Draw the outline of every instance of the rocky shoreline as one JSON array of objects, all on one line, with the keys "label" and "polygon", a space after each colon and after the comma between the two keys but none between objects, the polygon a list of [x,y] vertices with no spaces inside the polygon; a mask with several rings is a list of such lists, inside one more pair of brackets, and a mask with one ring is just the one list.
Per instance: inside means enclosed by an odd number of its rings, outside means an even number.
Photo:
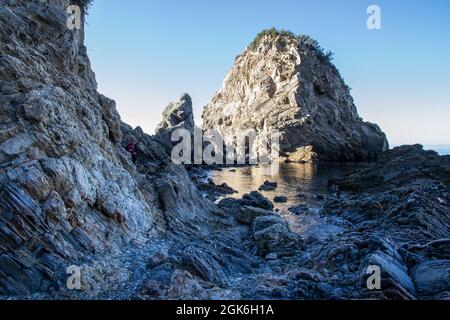
[{"label": "rocky shoreline", "polygon": [[[336,227],[337,232],[323,236],[324,232],[310,233],[302,240],[290,229],[286,221],[273,210],[273,204],[256,191],[237,199],[226,198],[220,201],[218,206],[244,228],[248,227],[249,237],[256,245],[255,253],[263,258],[270,272],[263,277],[273,285],[269,288],[264,288],[264,294],[252,292],[259,298],[273,299],[450,299],[449,261],[450,209],[449,195],[450,157],[437,155],[434,151],[424,151],[422,145],[398,147],[385,153],[377,163],[352,175],[329,182],[330,192],[317,216],[323,225],[322,231],[331,225]],[[371,291],[364,287],[367,279],[366,268],[372,265],[381,266],[382,291]],[[302,218],[315,214],[306,206],[291,206],[289,210]],[[299,273],[300,268],[302,279],[298,282],[286,275]],[[297,295],[288,288],[300,290],[301,294]]]}]

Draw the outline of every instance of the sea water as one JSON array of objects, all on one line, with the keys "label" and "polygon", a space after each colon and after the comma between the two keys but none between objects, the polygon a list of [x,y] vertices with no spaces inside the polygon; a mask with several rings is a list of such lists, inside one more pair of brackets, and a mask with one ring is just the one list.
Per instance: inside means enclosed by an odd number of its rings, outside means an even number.
[{"label": "sea water", "polygon": [[274,174],[267,175],[266,172],[271,172],[271,170],[265,170],[264,165],[235,168],[212,172],[211,177],[216,184],[220,184],[225,183],[238,192],[230,197],[241,198],[243,195],[252,191],[257,191],[263,185],[265,181],[275,182],[279,185],[275,191],[262,191],[260,192],[272,202],[276,196],[286,196],[288,199],[288,203],[276,204],[276,208],[286,208],[295,204],[317,204],[321,202],[322,197],[329,193],[327,186],[330,179],[341,177],[352,173],[356,170],[366,167],[369,164],[316,164],[284,163],[280,163],[279,170]]}]

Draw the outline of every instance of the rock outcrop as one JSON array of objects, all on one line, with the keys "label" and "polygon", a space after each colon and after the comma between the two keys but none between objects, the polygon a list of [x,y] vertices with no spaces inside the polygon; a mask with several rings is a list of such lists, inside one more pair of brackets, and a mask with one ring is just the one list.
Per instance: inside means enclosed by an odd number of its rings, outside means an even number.
[{"label": "rock outcrop", "polygon": [[344,82],[335,66],[330,61],[330,54],[325,54],[316,42],[307,36],[297,37],[287,32],[280,32],[269,30],[260,34],[251,46],[246,49],[244,53],[237,57],[234,65],[225,78],[222,88],[206,107],[203,114],[203,130],[214,129],[219,131],[229,143],[233,141],[249,128],[257,131],[257,145],[263,141],[270,141],[271,131],[275,129],[280,131],[280,149],[282,156],[291,161],[312,162],[318,159],[326,161],[362,161],[375,159],[389,147],[386,138],[377,125],[365,122],[359,117],[348,87]]},{"label": "rock outcrop", "polygon": [[161,123],[157,126],[156,133],[161,134],[168,130],[183,129],[193,132],[195,126],[193,113],[192,100],[190,96],[187,93],[183,94],[178,102],[173,102],[168,105],[163,112],[163,119]]},{"label": "rock outcrop", "polygon": [[[194,134],[194,130],[200,130],[195,126],[192,103],[191,97],[185,92],[180,98],[179,101],[170,103],[163,111],[163,119],[156,129],[156,135],[155,137],[159,144],[163,146],[168,154],[171,154],[173,147],[180,141],[172,141],[172,136],[175,131],[179,129],[183,129],[189,131],[192,139]],[[191,154],[191,161],[193,162],[194,145],[192,143]]]},{"label": "rock outcrop", "polygon": [[122,139],[121,122],[113,101],[96,92],[97,86],[83,42],[83,30],[69,30],[66,25],[68,1],[12,1],[1,1],[0,14],[0,255],[0,295],[24,295],[55,290],[65,283],[67,267],[98,257],[109,251],[119,250],[131,242],[145,240],[154,228],[156,211],[160,210],[155,202],[147,201],[135,178],[129,157],[121,145]]}]

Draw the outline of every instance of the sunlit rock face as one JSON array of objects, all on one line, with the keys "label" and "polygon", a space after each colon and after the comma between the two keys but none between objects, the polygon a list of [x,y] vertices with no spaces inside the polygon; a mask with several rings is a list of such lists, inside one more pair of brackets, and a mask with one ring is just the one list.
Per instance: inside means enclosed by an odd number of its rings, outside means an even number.
[{"label": "sunlit rock face", "polygon": [[0,14],[0,209],[0,294],[29,294],[54,288],[60,275],[65,275],[67,266],[105,249],[114,250],[136,239],[145,237],[152,229],[156,207],[145,200],[132,174],[124,168],[132,166],[128,156],[121,147],[122,135],[119,116],[113,101],[96,92],[97,85],[83,42],[83,30],[68,30],[67,23],[69,1],[1,1]]},{"label": "sunlit rock face", "polygon": [[280,33],[272,30],[261,33],[252,45],[247,48],[244,53],[237,57],[234,65],[225,78],[222,88],[206,107],[203,114],[203,130],[214,129],[219,130],[227,140],[234,140],[230,135],[238,130],[255,129],[258,133],[258,139],[269,139],[270,132],[275,129],[281,132],[281,154],[288,158],[292,155],[292,161],[298,160],[298,148],[311,150],[311,154],[301,157],[308,161],[318,159],[328,161],[359,161],[375,159],[389,147],[384,133],[376,125],[365,122],[359,117],[348,87],[344,82],[335,66],[330,61],[330,57],[325,54],[315,41],[306,36],[296,37],[286,32]]}]

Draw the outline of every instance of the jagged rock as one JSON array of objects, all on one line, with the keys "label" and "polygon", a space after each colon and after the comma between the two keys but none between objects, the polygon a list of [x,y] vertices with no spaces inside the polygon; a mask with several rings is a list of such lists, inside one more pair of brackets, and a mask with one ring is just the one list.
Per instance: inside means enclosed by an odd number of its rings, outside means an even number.
[{"label": "jagged rock", "polygon": [[[382,272],[381,276],[384,283],[386,283],[389,278],[392,281],[388,285],[395,288],[399,291],[401,295],[405,294],[404,297],[412,297],[415,295],[408,296],[408,294],[414,294],[416,290],[413,282],[408,273],[407,267],[405,265],[403,261],[396,256],[392,257],[392,256],[388,254],[383,252],[377,251],[369,256],[366,264],[367,266],[372,265],[378,266]],[[364,281],[368,277],[367,272],[363,276]],[[404,289],[404,293],[402,292]]]},{"label": "jagged rock", "polygon": [[258,217],[253,221],[252,226],[252,233],[255,233],[265,229],[275,224],[286,224],[286,223],[280,216],[273,214],[269,215],[262,215]]},{"label": "jagged rock", "polygon": [[[424,151],[422,145],[398,147],[383,154],[377,163],[346,177],[330,181],[329,185],[339,192],[326,199],[322,213],[329,217],[338,216],[351,222],[357,232],[348,232],[336,237],[330,251],[322,250],[323,260],[334,261],[333,266],[345,265],[349,269],[361,265],[377,265],[381,268],[383,290],[377,293],[362,292],[362,296],[380,299],[395,299],[438,298],[442,292],[448,291],[448,266],[449,258],[448,239],[450,235],[449,174],[450,156],[438,156],[435,152]],[[344,256],[336,261],[336,253],[331,252],[348,248]],[[367,276],[363,275],[361,282],[362,287]],[[370,240],[361,242],[362,236]]]},{"label": "jagged rock", "polygon": [[450,259],[443,260],[439,260],[426,260],[418,264],[412,271],[412,277],[414,281],[415,286],[419,294],[424,296],[431,297],[443,292],[450,292]]},{"label": "jagged rock", "polygon": [[306,36],[295,37],[291,34],[274,32],[261,33],[253,44],[246,49],[244,53],[237,57],[234,65],[225,78],[222,88],[206,107],[203,114],[203,130],[216,129],[223,135],[226,141],[234,141],[233,136],[243,137],[244,133],[238,133],[237,130],[256,129],[258,136],[257,143],[270,140],[271,130],[276,129],[280,131],[280,146],[282,155],[293,161],[309,162],[318,159],[328,161],[362,161],[376,158],[389,147],[386,138],[377,125],[362,121],[358,114],[349,90],[337,70],[315,41]]},{"label": "jagged rock", "polygon": [[204,280],[222,286],[226,283],[226,276],[221,267],[220,264],[221,259],[213,252],[204,247],[197,248],[192,246],[187,247],[182,254],[181,261],[184,268],[193,274],[197,274]]},{"label": "jagged rock", "polygon": [[163,113],[163,119],[161,123],[157,126],[156,133],[158,134],[162,134],[168,130],[183,129],[193,132],[195,126],[193,114],[192,101],[190,96],[186,93],[181,96],[180,101],[171,103],[166,107]]},{"label": "jagged rock", "polygon": [[113,141],[120,144],[122,142],[123,134],[121,128],[121,120],[116,108],[116,102],[102,95],[99,95],[99,102],[102,109],[102,114],[105,121],[109,130],[109,133]]},{"label": "jagged rock", "polygon": [[[272,202],[265,197],[259,192],[254,191],[244,195],[241,199],[227,198],[221,200],[218,204],[219,208],[223,209],[229,213],[233,215],[242,215],[241,208],[245,211],[244,207],[248,207],[252,208],[261,209],[266,211],[273,212],[274,206]],[[248,219],[244,219],[246,224]]]},{"label": "jagged rock", "polygon": [[337,185],[341,191],[382,191],[382,189],[391,188],[408,184],[418,184],[436,181],[440,181],[446,184],[450,183],[450,156],[439,156],[435,151],[424,151],[422,145],[413,145],[397,147],[384,153],[377,163],[373,166],[349,176],[341,179],[334,179],[329,182],[329,186]]},{"label": "jagged rock", "polygon": [[[174,168],[168,165],[170,158],[162,144],[155,138],[147,135],[139,128],[134,130],[121,122],[114,101],[99,94],[84,44],[84,30],[67,30],[67,0],[2,1],[0,12],[0,258],[0,295],[12,296],[54,292],[56,297],[75,295],[78,299],[82,293],[66,291],[67,267],[83,263],[90,264],[85,270],[96,270],[97,274],[84,279],[97,279],[97,283],[85,284],[87,297],[96,297],[98,287],[105,292],[112,291],[104,286],[118,285],[127,271],[117,272],[113,280],[104,277],[106,268],[96,267],[106,261],[115,261],[123,252],[123,248],[135,242],[154,242],[157,234],[167,231],[166,219],[172,218],[170,227],[200,236],[208,233],[208,217],[215,209],[213,204],[206,201],[188,178],[185,168]],[[142,172],[138,173],[123,145],[133,135],[138,141]],[[191,127],[193,123],[187,113],[184,125]],[[190,99],[185,95],[185,107],[189,109]]]},{"label": "jagged rock", "polygon": [[275,208],[272,202],[265,197],[260,193],[255,191],[252,192],[244,195],[242,199],[242,204],[248,206],[256,207],[271,211]]},{"label": "jagged rock", "polygon": [[236,216],[236,219],[242,223],[247,224],[251,224],[252,220],[256,218],[262,216],[273,215],[273,211],[269,211],[264,209],[243,205],[240,209]]},{"label": "jagged rock", "polygon": [[[191,135],[192,143],[190,158],[192,163],[194,163],[194,144],[193,139],[195,134],[201,135],[201,129],[195,126],[193,112],[191,97],[186,93],[181,96],[180,101],[171,103],[166,107],[163,113],[163,121],[157,126],[155,139],[160,145],[164,147],[166,153],[170,155],[172,154],[173,148],[179,141],[172,141],[172,136],[175,131],[179,129],[183,129],[189,131]],[[202,143],[201,147],[204,149],[206,145]]]},{"label": "jagged rock", "polygon": [[215,199],[222,196],[237,193],[237,191],[232,188],[225,183],[220,184],[222,185],[217,185],[210,179],[209,178],[207,183],[205,183],[201,182],[196,184],[198,189],[203,192],[206,192]]}]

